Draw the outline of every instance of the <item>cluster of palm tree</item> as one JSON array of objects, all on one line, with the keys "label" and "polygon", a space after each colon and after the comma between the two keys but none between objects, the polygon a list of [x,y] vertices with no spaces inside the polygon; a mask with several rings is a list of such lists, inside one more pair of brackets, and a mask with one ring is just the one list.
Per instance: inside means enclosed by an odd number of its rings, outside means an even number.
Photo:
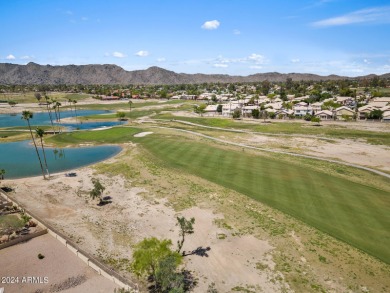
[{"label": "cluster of palm tree", "polygon": [[[38,127],[36,130],[36,137],[40,139],[44,160],[45,165],[45,169],[44,171],[44,166],[43,166],[41,157],[39,153],[37,145],[31,127],[30,121],[33,117],[33,113],[30,111],[23,111],[22,114],[22,119],[26,120],[28,125],[31,136],[36,152],[40,165],[42,173],[44,179],[46,179],[46,175],[49,177],[50,176],[47,163],[46,156],[43,143],[43,137],[45,133],[43,129]],[[45,176],[45,171],[46,169],[46,174]]]}]

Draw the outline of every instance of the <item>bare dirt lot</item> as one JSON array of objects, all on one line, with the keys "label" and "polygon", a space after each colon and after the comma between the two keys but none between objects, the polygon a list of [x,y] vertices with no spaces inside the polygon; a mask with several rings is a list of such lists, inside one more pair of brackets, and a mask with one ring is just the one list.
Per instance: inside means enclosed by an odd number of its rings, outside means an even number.
[{"label": "bare dirt lot", "polygon": [[[4,287],[4,292],[9,293],[54,292],[65,291],[71,293],[98,292],[104,293],[113,292],[115,288],[118,288],[114,283],[104,277],[97,274],[94,270],[90,268],[75,255],[49,234],[34,238],[26,242],[9,247],[0,251],[0,274],[1,280],[0,287]],[[42,260],[37,257],[39,253],[45,256]]]}]

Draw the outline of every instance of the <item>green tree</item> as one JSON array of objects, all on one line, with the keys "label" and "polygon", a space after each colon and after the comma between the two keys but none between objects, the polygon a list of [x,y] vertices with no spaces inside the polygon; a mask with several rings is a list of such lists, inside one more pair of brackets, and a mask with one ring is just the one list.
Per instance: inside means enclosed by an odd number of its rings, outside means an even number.
[{"label": "green tree", "polygon": [[252,117],[256,119],[259,119],[260,117],[260,113],[259,109],[253,109],[251,115],[252,113]]},{"label": "green tree", "polygon": [[216,111],[218,111],[216,112],[222,114],[222,111],[223,107],[220,103],[217,107]]},{"label": "green tree", "polygon": [[176,271],[178,264],[178,259],[174,254],[170,254],[159,261],[156,273],[156,277],[155,281],[157,286],[161,292],[173,292],[177,293],[181,292],[185,293],[184,287],[185,283],[183,274],[179,273]]},{"label": "green tree", "polygon": [[383,111],[379,110],[380,109],[376,109],[372,111],[371,111],[368,116],[367,118],[370,119],[375,119],[379,120],[383,118]]},{"label": "green tree", "polygon": [[239,119],[241,116],[241,110],[237,108],[237,110],[236,108],[233,112],[232,118],[235,119]]},{"label": "green tree", "polygon": [[15,101],[8,101],[8,104],[12,107],[16,106],[17,102]]},{"label": "green tree", "polygon": [[41,128],[37,127],[39,128],[36,128],[36,136],[40,138],[41,146],[44,158],[44,159],[46,170],[47,175],[50,177],[50,176],[47,163],[45,151],[43,143],[43,137],[45,133],[45,131]]},{"label": "green tree", "polygon": [[318,127],[320,124],[321,119],[319,117],[315,117],[313,116],[310,121],[314,123],[317,123]]},{"label": "green tree", "polygon": [[189,234],[193,234],[194,233],[194,229],[193,226],[195,222],[195,218],[190,218],[192,219],[188,220],[184,217],[177,217],[177,225],[179,226],[180,230],[179,235],[181,238],[181,239],[177,241],[178,247],[177,251],[179,254],[181,250],[185,240],[185,236]]},{"label": "green tree", "polygon": [[170,271],[174,271],[181,262],[182,258],[180,254],[171,250],[170,247],[172,244],[171,240],[160,240],[154,237],[150,238],[146,238],[136,245],[133,254],[133,261],[131,265],[132,269],[136,275],[148,277],[151,276],[155,282],[157,288],[159,280],[161,283],[161,275],[164,269],[160,267],[165,263],[169,262]]},{"label": "green tree", "polygon": [[0,180],[4,180],[4,176],[6,172],[5,169],[0,169]]},{"label": "green tree", "polygon": [[77,124],[77,109],[76,108],[77,100],[73,100],[74,107],[74,111],[76,122]]},{"label": "green tree", "polygon": [[102,196],[105,189],[105,187],[101,184],[99,180],[93,177],[92,182],[94,186],[94,187],[90,192],[90,196],[92,200],[96,199],[97,198],[99,199],[99,203],[100,205],[103,201]]},{"label": "green tree", "polygon": [[129,112],[131,112],[133,102],[130,100],[128,101],[129,107]]},{"label": "green tree", "polygon": [[39,103],[42,98],[42,95],[39,93],[35,93],[34,95],[38,102]]},{"label": "green tree", "polygon": [[116,114],[116,115],[120,121],[126,120],[125,119],[126,113],[121,111],[118,111]]},{"label": "green tree", "polygon": [[37,146],[33,135],[30,123],[30,119],[34,118],[33,117],[33,113],[29,111],[23,111],[22,114],[22,119],[27,121],[29,129],[33,143],[35,147],[36,152],[40,165],[42,173],[44,179],[46,179],[44,172],[44,169],[42,163],[41,158],[39,154]]},{"label": "green tree", "polygon": [[202,117],[205,112],[206,104],[202,104],[200,105],[195,105],[194,108],[195,113],[200,114]]}]

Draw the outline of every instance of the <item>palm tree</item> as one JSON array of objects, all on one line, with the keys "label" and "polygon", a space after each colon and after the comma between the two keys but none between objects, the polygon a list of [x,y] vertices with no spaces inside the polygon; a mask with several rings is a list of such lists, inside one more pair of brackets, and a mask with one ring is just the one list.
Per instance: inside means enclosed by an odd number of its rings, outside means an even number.
[{"label": "palm tree", "polygon": [[133,103],[130,99],[128,103],[129,104],[130,112],[131,112],[132,107],[132,103]]},{"label": "palm tree", "polygon": [[77,113],[76,108],[77,100],[73,100],[74,108],[74,110],[76,122],[77,124]]},{"label": "palm tree", "polygon": [[30,120],[31,119],[33,118],[33,113],[29,111],[23,111],[22,114],[22,119],[26,120],[27,121],[31,136],[32,140],[34,144],[38,159],[39,159],[40,166],[42,171],[43,178],[46,179],[44,172],[44,171],[40,155],[39,154],[37,146],[31,129]]},{"label": "palm tree", "polygon": [[54,134],[55,134],[55,130],[52,117],[51,112],[50,106],[51,102],[51,101],[47,95],[45,95],[46,104],[48,113],[50,118],[51,123]]},{"label": "palm tree", "polygon": [[50,173],[49,172],[46,158],[45,151],[43,143],[43,137],[45,133],[45,131],[41,128],[37,127],[39,128],[36,128],[36,136],[40,138],[41,146],[44,157],[44,159],[46,170],[47,175],[50,177]]}]

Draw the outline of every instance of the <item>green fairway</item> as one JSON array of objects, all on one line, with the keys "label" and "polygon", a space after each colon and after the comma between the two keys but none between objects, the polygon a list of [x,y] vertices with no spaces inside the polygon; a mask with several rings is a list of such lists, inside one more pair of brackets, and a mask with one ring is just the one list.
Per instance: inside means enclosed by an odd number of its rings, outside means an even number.
[{"label": "green fairway", "polygon": [[[100,131],[84,131],[69,133],[65,133],[48,138],[47,142],[63,145],[87,143],[123,143],[131,141],[138,143],[146,149],[155,160],[166,166],[196,175],[223,186],[232,189],[288,214],[310,225],[350,244],[380,259],[386,263],[390,263],[390,197],[388,191],[358,183],[307,167],[297,164],[289,163],[280,158],[259,156],[244,152],[241,148],[237,151],[224,149],[217,144],[209,142],[201,142],[177,135],[164,135],[156,133],[142,138],[135,138],[133,135],[144,130],[128,127],[117,127]],[[388,179],[381,178],[386,186]],[[317,164],[317,160],[312,160],[312,164]]]},{"label": "green fairway", "polygon": [[141,130],[134,128],[115,127],[110,129],[105,130],[93,131],[78,131],[70,133],[63,133],[46,139],[46,143],[54,143],[59,146],[64,146],[74,144],[81,144],[85,143],[98,144],[105,144],[124,143],[128,142],[132,140],[134,134],[141,132]]},{"label": "green fairway", "polygon": [[234,151],[223,149],[211,144],[193,141],[175,136],[164,136],[155,134],[141,138],[133,138],[164,164],[199,176],[216,183],[244,194],[293,216],[380,259],[390,264],[390,195],[385,191],[360,184],[307,168],[307,169],[275,159],[251,155],[241,151]]},{"label": "green fairway", "polygon": [[366,130],[359,130],[347,128],[339,125],[324,125],[320,127],[313,126],[313,123],[305,123],[290,121],[287,123],[280,122],[266,123],[262,123],[262,120],[253,120],[257,123],[246,123],[243,121],[238,121],[231,119],[224,118],[180,117],[176,117],[170,114],[159,114],[153,118],[169,119],[169,120],[173,119],[185,121],[212,127],[218,127],[228,129],[233,129],[274,134],[272,133],[282,134],[318,135],[331,138],[348,139],[366,139],[368,143],[379,144],[390,146],[390,136],[388,132],[378,132]]}]

